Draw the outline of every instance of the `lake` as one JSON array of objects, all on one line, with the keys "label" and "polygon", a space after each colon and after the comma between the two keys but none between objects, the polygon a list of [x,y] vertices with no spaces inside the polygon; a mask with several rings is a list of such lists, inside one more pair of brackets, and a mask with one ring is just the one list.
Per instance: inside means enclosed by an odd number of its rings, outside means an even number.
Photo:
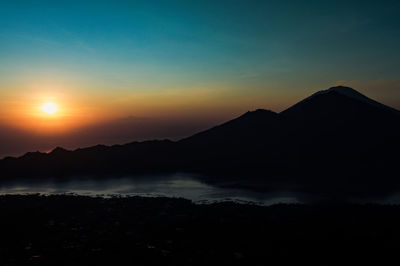
[{"label": "lake", "polygon": [[101,196],[105,197],[116,196],[148,196],[153,197],[157,196],[178,197],[186,198],[199,203],[209,203],[228,200],[240,202],[251,202],[264,205],[270,205],[278,203],[299,203],[300,201],[294,196],[289,193],[282,192],[278,193],[264,193],[234,188],[218,187],[202,182],[194,175],[183,173],[154,176],[131,176],[112,178],[95,178],[87,177],[71,178],[59,180],[50,179],[40,180],[31,180],[23,179],[8,181],[4,181],[0,183],[0,194],[35,194],[37,193],[46,195],[55,194],[73,194],[89,196]]},{"label": "lake", "polygon": [[[231,201],[264,205],[271,205],[281,203],[307,203],[322,200],[313,195],[296,192],[283,191],[263,193],[246,189],[232,188],[225,186],[217,186],[206,183],[197,175],[185,173],[178,173],[166,175],[151,175],[95,178],[93,177],[75,177],[60,179],[29,179],[3,180],[0,184],[0,195],[11,194],[41,194],[45,195],[60,194],[73,194],[87,196],[100,196],[104,197],[119,196],[133,196],[156,197],[162,196],[184,198],[189,199],[197,203],[210,203],[224,201]],[[400,194],[398,193],[382,198],[374,198],[366,199],[352,198],[349,202],[360,203],[400,204]]]}]

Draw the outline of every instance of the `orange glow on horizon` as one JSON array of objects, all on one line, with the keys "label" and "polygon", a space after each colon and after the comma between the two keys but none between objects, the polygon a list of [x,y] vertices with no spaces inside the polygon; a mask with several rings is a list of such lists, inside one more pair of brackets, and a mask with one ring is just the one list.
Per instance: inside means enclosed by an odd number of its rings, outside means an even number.
[{"label": "orange glow on horizon", "polygon": [[94,112],[85,107],[83,103],[79,101],[79,97],[72,98],[60,93],[55,93],[52,95],[49,93],[34,93],[23,95],[15,95],[12,100],[6,103],[8,106],[0,114],[2,122],[10,126],[31,132],[35,134],[48,135],[61,134],[70,132],[80,127],[95,123],[98,119]]},{"label": "orange glow on horizon", "polygon": [[229,86],[223,86],[217,85],[208,87],[198,86],[188,89],[184,88],[168,89],[161,88],[157,89],[134,88],[123,90],[113,90],[88,84],[76,82],[68,82],[61,80],[54,80],[48,79],[33,79],[23,83],[7,85],[0,93],[0,104],[4,107],[0,109],[0,124],[24,130],[33,134],[48,135],[65,134],[98,124],[106,123],[117,119],[130,117],[153,118],[162,118],[176,120],[216,120],[221,121],[235,117],[249,110],[254,110],[259,108],[278,109],[280,104],[271,100],[277,98],[273,91],[263,95],[242,94],[239,90],[234,90]]}]

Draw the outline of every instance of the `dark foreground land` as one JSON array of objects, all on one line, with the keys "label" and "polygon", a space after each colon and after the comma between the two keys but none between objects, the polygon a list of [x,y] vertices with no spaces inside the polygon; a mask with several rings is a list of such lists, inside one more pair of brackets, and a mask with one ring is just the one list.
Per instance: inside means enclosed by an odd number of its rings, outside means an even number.
[{"label": "dark foreground land", "polygon": [[183,199],[159,198],[142,198],[138,197],[105,199],[75,196],[0,196],[0,265],[209,265],[213,264],[226,265],[254,265],[281,264],[306,262],[319,265],[358,264],[364,262],[381,264],[397,258],[400,253],[400,206],[361,205],[343,205],[339,206],[327,205],[278,205],[267,207],[229,203],[219,203],[208,205],[197,205]]}]

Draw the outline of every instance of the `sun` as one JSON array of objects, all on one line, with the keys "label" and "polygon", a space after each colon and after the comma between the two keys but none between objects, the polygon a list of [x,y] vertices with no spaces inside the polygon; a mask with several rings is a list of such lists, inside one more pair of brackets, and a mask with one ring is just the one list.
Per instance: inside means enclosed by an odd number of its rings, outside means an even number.
[{"label": "sun", "polygon": [[42,111],[48,114],[52,114],[56,113],[57,109],[57,107],[54,103],[50,102],[48,102],[41,106]]}]

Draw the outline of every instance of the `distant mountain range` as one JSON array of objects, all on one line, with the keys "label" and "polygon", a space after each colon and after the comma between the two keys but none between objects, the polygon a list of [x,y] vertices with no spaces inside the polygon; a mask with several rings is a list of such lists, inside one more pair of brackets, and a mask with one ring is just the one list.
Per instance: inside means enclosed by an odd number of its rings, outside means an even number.
[{"label": "distant mountain range", "polygon": [[251,188],[265,190],[279,188],[338,192],[343,193],[356,190],[366,194],[396,189],[400,183],[398,176],[398,166],[400,147],[400,112],[373,100],[348,87],[339,86],[318,92],[278,114],[267,110],[259,110],[248,112],[237,118],[179,141],[159,140],[129,143],[124,145],[106,146],[101,145],[70,151],[58,147],[49,153],[31,152],[17,158],[8,157],[0,161],[0,171],[3,178],[16,176],[27,177],[50,177],[76,175],[94,175],[152,173],[162,173],[183,171],[204,174],[209,181],[231,181]]}]

